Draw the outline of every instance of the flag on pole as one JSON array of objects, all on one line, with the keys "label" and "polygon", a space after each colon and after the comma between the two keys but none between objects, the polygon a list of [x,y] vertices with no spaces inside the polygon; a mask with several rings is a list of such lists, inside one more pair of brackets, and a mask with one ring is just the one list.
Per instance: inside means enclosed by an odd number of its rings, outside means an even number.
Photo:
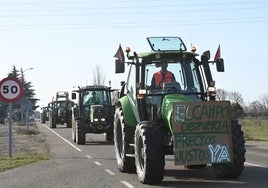
[{"label": "flag on pole", "polygon": [[117,58],[118,58],[120,62],[124,62],[125,60],[125,58],[124,53],[122,49],[121,44],[120,44],[118,49],[115,55],[113,56]]},{"label": "flag on pole", "polygon": [[215,61],[218,59],[216,58],[221,58],[221,54],[220,45],[219,45],[215,55],[214,60]]}]

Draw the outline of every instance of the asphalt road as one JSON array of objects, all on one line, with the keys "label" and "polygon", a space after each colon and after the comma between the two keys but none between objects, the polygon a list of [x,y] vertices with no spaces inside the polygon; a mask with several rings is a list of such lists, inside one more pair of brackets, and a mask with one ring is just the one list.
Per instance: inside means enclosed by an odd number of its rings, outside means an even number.
[{"label": "asphalt road", "polygon": [[166,156],[165,177],[161,184],[153,186],[141,184],[138,179],[136,174],[120,173],[117,168],[114,151],[114,145],[110,142],[106,142],[103,134],[87,134],[87,141],[85,145],[77,145],[72,142],[71,137],[71,129],[58,125],[56,129],[50,129],[46,124],[39,124],[38,126],[41,132],[45,134],[50,145],[50,149],[54,156],[51,160],[25,166],[10,170],[0,173],[0,187],[7,188],[51,188],[66,188],[91,188],[106,187],[113,188],[152,187],[200,187],[218,187],[241,187],[245,188],[250,187],[267,187],[268,183],[268,143],[252,142],[246,143],[246,147],[247,151],[246,156],[245,170],[239,179],[231,180],[223,180],[215,177],[211,168],[207,167],[201,170],[190,170],[180,166],[175,166],[171,156]]}]

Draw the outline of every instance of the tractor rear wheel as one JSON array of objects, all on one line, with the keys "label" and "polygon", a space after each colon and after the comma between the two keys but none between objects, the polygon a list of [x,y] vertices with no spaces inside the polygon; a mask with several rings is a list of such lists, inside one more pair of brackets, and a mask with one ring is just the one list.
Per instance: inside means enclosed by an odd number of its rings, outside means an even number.
[{"label": "tractor rear wheel", "polygon": [[136,168],[139,180],[143,183],[148,184],[153,184],[160,183],[163,179],[164,174],[165,158],[163,147],[164,147],[164,137],[160,128],[157,123],[151,122],[142,122],[136,127],[135,136],[135,156]]},{"label": "tractor rear wheel", "polygon": [[229,164],[217,164],[213,165],[214,169],[214,173],[215,173],[217,177],[224,178],[236,178],[240,176],[241,175],[244,168],[245,156],[246,149],[245,148],[245,142],[242,130],[241,131],[241,126],[238,122],[237,120],[232,120],[231,124],[232,126],[232,131],[233,159],[233,163]]},{"label": "tractor rear wheel", "polygon": [[114,144],[116,156],[117,161],[118,169],[122,172],[132,173],[135,172],[135,160],[134,156],[127,155],[132,153],[132,155],[134,154],[134,148],[132,152],[130,146],[131,140],[133,144],[134,131],[132,131],[131,127],[127,126],[125,123],[123,112],[121,107],[117,107],[115,111],[114,126]]}]

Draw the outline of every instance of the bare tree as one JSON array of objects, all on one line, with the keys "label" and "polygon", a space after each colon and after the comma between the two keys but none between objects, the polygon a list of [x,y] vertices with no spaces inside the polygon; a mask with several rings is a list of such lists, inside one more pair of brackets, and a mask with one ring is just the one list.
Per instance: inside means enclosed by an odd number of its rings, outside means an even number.
[{"label": "bare tree", "polygon": [[243,103],[243,99],[241,94],[237,92],[233,91],[235,92],[229,92],[229,96],[231,103],[235,103],[242,104]]},{"label": "bare tree", "polygon": [[228,91],[227,91],[223,89],[217,89],[217,96],[216,96],[219,101],[227,100],[228,95]]},{"label": "bare tree", "polygon": [[268,114],[268,94],[264,94],[260,96],[259,99],[259,100],[263,107],[263,112],[266,117]]},{"label": "bare tree", "polygon": [[262,126],[261,125],[263,118],[263,113],[264,107],[260,101],[258,100],[256,100],[252,102],[249,107],[250,111],[250,115],[256,118],[256,119],[258,126]]},{"label": "bare tree", "polygon": [[105,76],[102,72],[101,70],[101,66],[100,65],[96,65],[95,68],[95,70],[93,72],[93,77],[94,75],[93,80],[93,84],[98,85],[104,85],[105,83]]}]

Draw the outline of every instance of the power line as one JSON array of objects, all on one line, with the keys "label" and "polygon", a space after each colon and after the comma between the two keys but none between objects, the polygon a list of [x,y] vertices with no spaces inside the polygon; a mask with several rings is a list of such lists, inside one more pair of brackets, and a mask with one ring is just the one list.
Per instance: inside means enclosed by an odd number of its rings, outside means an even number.
[{"label": "power line", "polygon": [[[88,12],[86,13],[73,13],[55,14],[37,14],[19,15],[1,15],[0,13],[0,18],[3,17],[23,18],[28,17],[35,17],[33,18],[40,17],[53,17],[58,16],[56,17],[67,16],[78,16],[95,15],[99,15],[99,13],[93,12]],[[119,12],[110,12],[102,13],[102,15],[120,15],[147,14],[163,14],[170,13],[168,14],[174,13],[178,13],[178,11],[177,10],[173,10],[165,11],[161,10],[159,11],[137,11],[129,12],[131,11]],[[194,13],[203,12],[211,12],[228,11],[232,11],[255,10],[259,10],[268,9],[268,6],[263,6],[261,7],[256,7],[238,8],[226,8],[222,9],[218,8],[210,10],[208,9],[204,9],[194,10]],[[189,10],[183,10],[179,12],[181,13],[184,12],[189,12]]]},{"label": "power line", "polygon": [[16,30],[47,29],[93,29],[106,28],[115,29],[120,28],[151,27],[160,27],[167,26],[172,27],[180,25],[200,25],[233,24],[238,24],[253,23],[268,22],[268,17],[247,17],[243,18],[219,18],[211,20],[203,19],[193,20],[187,19],[189,20],[179,20],[169,21],[147,22],[137,22],[133,23],[125,22],[116,22],[96,23],[74,24],[39,24],[5,25],[0,25],[0,29],[3,30]]},{"label": "power line", "polygon": [[[115,6],[106,6],[96,7],[92,6],[99,1],[95,1],[94,3],[90,3],[90,7],[84,8],[86,7],[74,8],[62,8],[62,5],[60,8],[56,7],[42,8],[29,8],[25,7],[25,5],[36,4],[40,4],[38,3],[24,3],[26,4],[21,7],[24,9],[0,9],[1,11],[8,12],[12,12],[17,11],[15,12],[34,11],[71,11],[92,10],[106,10],[117,9],[115,10],[126,9],[132,10],[139,9],[145,9],[162,8],[160,9],[167,8],[183,8],[188,7],[192,8],[199,7],[204,7],[209,8],[207,7],[215,8],[215,6],[223,6],[230,5],[230,2],[223,2],[203,3],[185,3],[181,4],[176,2],[175,4],[150,4],[149,6],[139,5],[137,7],[137,3],[135,3],[135,6],[122,6],[118,4],[113,1],[106,1],[109,2],[113,2],[112,4]],[[263,6],[265,3],[267,6],[268,2],[266,1],[261,1],[251,2],[253,1],[243,2],[244,1],[234,2],[232,0],[231,5],[233,7],[237,5],[241,6],[242,5],[251,5],[249,6],[255,5],[259,5]],[[51,5],[55,4],[64,5],[68,4],[68,2],[54,3],[53,2],[49,3],[44,2],[44,4]],[[72,2],[71,4],[76,3],[74,4],[79,4],[79,2],[75,3],[76,2]],[[184,9],[178,9],[178,11],[182,11]],[[122,2],[126,2],[124,1],[119,1]],[[146,2],[148,1],[144,1],[142,2]]]}]

